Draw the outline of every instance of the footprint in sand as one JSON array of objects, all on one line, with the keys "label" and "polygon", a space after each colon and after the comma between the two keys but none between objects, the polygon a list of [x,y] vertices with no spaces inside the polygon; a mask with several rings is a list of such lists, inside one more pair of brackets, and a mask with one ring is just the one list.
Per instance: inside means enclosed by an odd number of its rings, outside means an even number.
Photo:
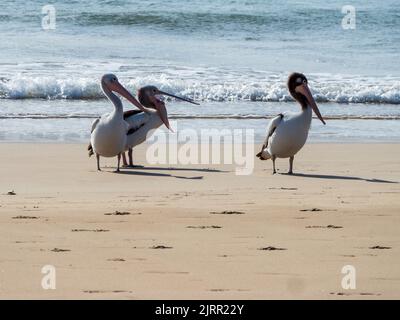
[{"label": "footprint in sand", "polygon": [[39,219],[39,217],[33,216],[26,216],[20,215],[18,216],[12,217],[12,219]]},{"label": "footprint in sand", "polygon": [[212,225],[210,226],[188,226],[185,228],[200,229],[219,229],[223,227],[220,226]]},{"label": "footprint in sand", "polygon": [[330,292],[330,295],[347,296],[355,295],[366,296],[379,296],[382,294],[376,293],[378,294],[365,292],[357,293],[352,293],[336,292]]},{"label": "footprint in sand", "polygon": [[218,212],[212,211],[214,212],[210,212],[210,214],[214,214],[229,215],[238,215],[245,214],[244,212],[238,211],[224,211]]},{"label": "footprint in sand", "polygon": [[151,249],[172,249],[173,247],[166,246],[162,245],[156,245],[151,247],[149,248]]},{"label": "footprint in sand", "polygon": [[231,290],[229,289],[211,289],[208,291],[215,292],[226,292]]},{"label": "footprint in sand", "polygon": [[111,230],[103,229],[72,229],[71,232],[108,232]]},{"label": "footprint in sand", "polygon": [[317,208],[313,208],[311,209],[302,209],[299,211],[304,212],[319,212],[324,210]]},{"label": "footprint in sand", "polygon": [[339,229],[344,227],[340,226],[332,225],[322,226],[313,225],[311,226],[307,226],[304,228],[322,228],[335,229]]},{"label": "footprint in sand", "polygon": [[132,293],[132,291],[120,290],[105,291],[103,290],[83,290],[84,293],[92,294],[105,293]]},{"label": "footprint in sand", "polygon": [[186,275],[190,273],[186,271],[163,271],[151,270],[149,271],[145,271],[145,273],[152,274],[171,274],[182,275]]},{"label": "footprint in sand", "polygon": [[324,209],[314,208],[310,208],[312,209],[302,209],[298,211],[303,212],[315,212],[330,211],[338,211],[335,209],[326,209],[322,210]]},{"label": "footprint in sand", "polygon": [[55,248],[50,251],[54,252],[69,252],[72,250],[66,249]]},{"label": "footprint in sand", "polygon": [[111,259],[107,259],[107,261],[120,262],[125,262],[126,260],[122,258],[113,258]]},{"label": "footprint in sand", "polygon": [[143,214],[140,212],[131,214],[133,213],[129,212],[126,212],[116,211],[112,213],[106,213],[103,215],[114,215],[118,216],[131,215],[139,215]]},{"label": "footprint in sand", "polygon": [[266,247],[263,247],[258,249],[258,250],[267,251],[283,250],[287,250],[286,248],[282,248],[270,246]]},{"label": "footprint in sand", "polygon": [[391,247],[385,246],[381,246],[378,245],[374,246],[368,248],[370,249],[378,249],[382,250],[387,249],[391,249]]}]

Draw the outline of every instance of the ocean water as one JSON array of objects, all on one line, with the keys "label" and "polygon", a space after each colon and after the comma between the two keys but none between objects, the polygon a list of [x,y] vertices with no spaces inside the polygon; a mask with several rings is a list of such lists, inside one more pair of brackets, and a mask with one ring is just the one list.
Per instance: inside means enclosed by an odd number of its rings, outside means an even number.
[{"label": "ocean water", "polygon": [[[284,111],[295,111],[299,108],[289,95],[285,85],[289,72],[298,71],[306,74],[313,93],[328,124],[323,126],[315,120],[310,135],[310,141],[324,141],[343,142],[400,141],[400,2],[395,0],[379,1],[352,1],[355,11],[355,29],[344,29],[342,7],[348,3],[341,1],[307,1],[221,0],[123,1],[101,0],[54,2],[56,22],[55,29],[45,30],[42,26],[42,7],[48,3],[44,1],[2,0],[0,15],[0,141],[84,142],[88,140],[91,120],[113,108],[101,92],[99,81],[102,74],[113,72],[133,94],[142,85],[153,84],[166,91],[199,100],[201,107],[174,101],[167,102],[170,118],[177,122],[178,128],[241,128],[255,130],[256,140],[261,142],[269,117]],[[132,108],[126,102],[124,108]]]}]

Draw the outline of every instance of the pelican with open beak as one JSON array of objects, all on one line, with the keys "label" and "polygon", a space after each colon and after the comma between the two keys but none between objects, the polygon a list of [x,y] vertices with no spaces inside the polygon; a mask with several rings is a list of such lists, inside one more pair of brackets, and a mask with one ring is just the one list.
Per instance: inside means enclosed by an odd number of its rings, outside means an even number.
[{"label": "pelican with open beak", "polygon": [[267,133],[265,141],[260,152],[256,155],[262,160],[272,159],[273,163],[273,174],[276,174],[275,162],[276,158],[289,158],[289,174],[293,174],[293,163],[294,157],[297,153],[304,145],[307,139],[312,119],[312,112],[314,112],[319,119],[324,125],[326,124],[310,91],[307,78],[302,73],[292,73],[289,77],[287,82],[289,91],[291,95],[301,106],[301,112],[292,114],[288,113],[280,114],[271,120],[267,128]]},{"label": "pelican with open beak", "polygon": [[143,112],[140,110],[132,110],[124,112],[124,118],[130,128],[128,132],[127,148],[128,150],[129,163],[127,162],[125,154],[122,155],[123,163],[124,167],[134,167],[133,163],[132,150],[133,147],[141,143],[149,137],[147,133],[163,124],[170,130],[172,131],[169,123],[167,110],[164,102],[159,99],[159,96],[167,96],[193,104],[198,105],[200,104],[190,99],[177,96],[160,90],[154,86],[144,86],[138,90],[138,98],[141,104],[147,108],[155,110],[153,113],[147,112]]},{"label": "pelican with open beak", "polygon": [[146,86],[138,89],[138,97],[140,102],[145,106],[149,108],[153,108],[157,110],[158,114],[166,127],[172,131],[170,127],[166,108],[164,102],[157,98],[162,95],[172,97],[176,99],[180,100],[194,104],[199,105],[199,104],[190,99],[185,98],[174,95],[160,90],[154,86]]}]

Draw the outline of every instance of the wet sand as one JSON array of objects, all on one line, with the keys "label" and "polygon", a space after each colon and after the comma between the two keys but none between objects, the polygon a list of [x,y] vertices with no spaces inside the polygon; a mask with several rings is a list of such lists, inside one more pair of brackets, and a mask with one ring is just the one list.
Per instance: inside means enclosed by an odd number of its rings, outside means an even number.
[{"label": "wet sand", "polygon": [[[97,173],[94,159],[87,158],[86,146],[79,144],[0,144],[0,298],[73,299],[120,298],[139,299],[151,298],[268,299],[272,298],[353,299],[367,299],[400,298],[400,144],[307,144],[295,160],[295,175],[271,174],[271,162],[256,159],[254,174],[247,176],[236,176],[233,165],[150,165],[145,163],[144,146],[134,151],[135,162],[146,167],[135,169],[125,169],[119,174],[113,173],[115,159],[103,159],[104,171]],[[56,269],[56,290],[44,290],[41,286],[43,265],[53,265]],[[347,264],[356,268],[356,290],[342,289],[342,269]],[[287,172],[288,160],[278,160],[277,165],[280,173]]]}]

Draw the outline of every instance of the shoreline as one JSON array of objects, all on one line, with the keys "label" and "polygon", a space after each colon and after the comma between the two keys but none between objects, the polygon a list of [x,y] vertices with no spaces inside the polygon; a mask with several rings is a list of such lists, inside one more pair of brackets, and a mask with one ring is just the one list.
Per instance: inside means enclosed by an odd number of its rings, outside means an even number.
[{"label": "shoreline", "polygon": [[[85,143],[89,139],[91,126],[93,119],[112,110],[112,105],[106,100],[101,102],[91,101],[87,102],[79,100],[53,100],[39,101],[35,100],[11,101],[4,100],[3,110],[0,114],[5,119],[0,119],[0,143],[26,141],[58,143]],[[254,131],[254,142],[261,144],[265,138],[265,131],[270,118],[282,112],[299,112],[299,106],[292,102],[250,102],[246,101],[220,102],[204,101],[201,107],[194,107],[168,100],[167,107],[171,122],[176,124],[176,133],[180,136],[193,129],[198,133],[203,129],[229,129],[232,133],[237,129],[243,131]],[[399,109],[397,105],[359,104],[320,103],[319,108],[326,119],[337,118],[343,118],[336,120],[328,120],[326,127],[314,119],[309,136],[309,142],[325,143],[360,143],[367,141],[376,143],[395,142],[400,142],[400,121],[391,119],[399,117]],[[125,110],[131,109],[131,104],[124,102]],[[45,119],[49,117],[55,117],[55,119]],[[31,119],[37,116],[41,119]],[[358,119],[346,119],[350,117]]]},{"label": "shoreline", "polygon": [[[356,144],[361,145],[396,145],[400,144],[400,141],[394,140],[379,140],[361,141],[355,140],[341,141],[333,140],[329,141],[321,140],[314,140],[308,139],[306,143],[312,145],[352,145]],[[15,141],[11,140],[9,141],[0,141],[0,145],[8,145],[12,144],[17,145],[27,145],[25,144],[34,145],[70,145],[85,145],[85,142],[79,141],[19,141]],[[256,149],[262,145],[264,140],[260,140],[256,139],[258,140],[253,144]],[[182,142],[176,143],[172,142],[168,144],[182,145]],[[200,141],[197,145],[208,144]],[[208,143],[209,146],[217,144],[215,143]],[[90,141],[90,135],[87,140],[88,144]],[[246,145],[244,142],[242,145]]]},{"label": "shoreline", "polygon": [[[343,299],[398,299],[400,290],[400,239],[398,233],[400,200],[400,171],[399,162],[400,150],[387,143],[344,144],[308,143],[295,159],[294,168],[296,175],[271,175],[271,161],[256,161],[253,175],[235,176],[233,165],[147,165],[144,158],[144,145],[134,149],[134,160],[146,168],[126,169],[120,174],[113,173],[116,159],[102,159],[103,173],[96,172],[94,159],[88,159],[85,144],[13,143],[0,143],[0,251],[0,298],[75,299],[147,299],[274,299],[278,298]],[[40,285],[42,277],[41,267],[52,264],[57,270],[57,290],[43,290]],[[357,287],[353,291],[341,288],[342,266],[353,265],[357,271]],[[279,159],[276,165],[281,174],[287,171],[288,159]]]}]

